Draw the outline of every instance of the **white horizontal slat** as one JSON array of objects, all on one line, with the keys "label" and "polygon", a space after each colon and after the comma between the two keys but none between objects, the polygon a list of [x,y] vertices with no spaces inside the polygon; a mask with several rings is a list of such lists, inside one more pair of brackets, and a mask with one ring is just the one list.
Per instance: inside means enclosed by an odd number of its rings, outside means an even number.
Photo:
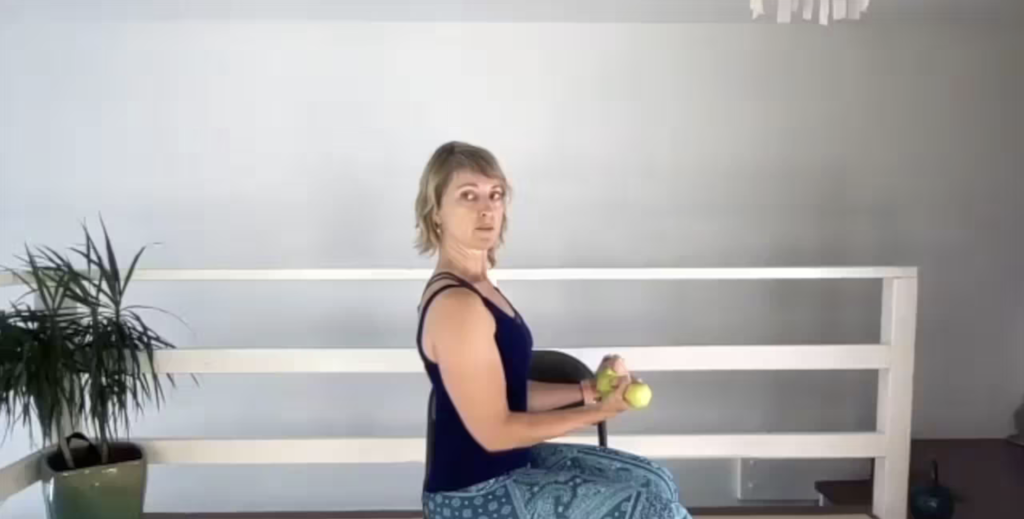
[{"label": "white horizontal slat", "polygon": [[590,366],[597,366],[605,354],[616,353],[626,358],[630,370],[639,372],[652,371],[713,371],[814,370],[862,370],[883,369],[889,366],[889,346],[879,345],[718,345],[712,346],[640,346],[617,348],[586,348],[560,349],[575,356]]},{"label": "white horizontal slat", "polygon": [[132,279],[151,281],[380,281],[425,280],[432,274],[432,269],[373,269],[343,268],[341,269],[142,269],[137,271]]},{"label": "white horizontal slat", "polygon": [[[588,365],[596,367],[604,355],[615,352],[627,359],[630,369],[637,372],[656,371],[775,370],[861,370],[884,369],[889,365],[889,347],[880,345],[780,345],[776,346],[651,346],[608,348],[582,348],[560,349],[578,358]],[[200,349],[163,350],[155,354],[156,372],[172,374],[177,373],[420,373],[424,368],[415,349],[355,348],[290,349]]]},{"label": "white horizontal slat", "polygon": [[553,269],[496,269],[491,274],[492,278],[498,280],[719,280],[792,279],[872,279],[916,277],[918,269],[911,267],[770,267],[768,268],[575,268]]},{"label": "white horizontal slat", "polygon": [[[766,268],[548,268],[526,269],[496,269],[490,272],[490,277],[495,280],[699,280],[786,279],[871,279],[916,277],[917,269],[912,267],[770,267]],[[432,274],[432,269],[144,269],[136,272],[136,279],[154,281],[302,281],[419,280],[426,280]]]},{"label": "white horizontal slat", "polygon": [[[149,462],[155,464],[312,464],[361,463],[417,463],[425,460],[425,438],[325,438],[319,439],[167,439],[134,440],[144,448]],[[658,459],[727,458],[783,458],[796,459],[861,458],[884,457],[884,435],[880,433],[807,433],[803,434],[615,435],[608,440],[611,447]],[[0,470],[0,501],[39,481],[38,452]],[[593,435],[560,438],[555,441],[583,444],[594,444],[596,439]]]},{"label": "white horizontal slat", "polygon": [[670,435],[638,435],[612,436],[609,440],[609,446],[653,458],[664,459],[717,458],[820,459],[885,457],[884,434],[873,432],[858,433],[813,433],[791,434],[782,433],[750,434]]},{"label": "white horizontal slat", "polygon": [[[343,463],[400,463],[423,462],[425,458],[425,438],[345,438],[341,439],[303,439],[259,440],[219,439],[215,440],[165,439],[139,440],[152,464],[320,464]],[[706,435],[614,435],[609,438],[609,446],[657,459],[712,458],[867,458],[884,456],[883,436],[878,433],[820,433],[816,434]],[[555,441],[584,444],[595,444],[595,435],[566,437]]]},{"label": "white horizontal slat", "polygon": [[0,504],[9,497],[32,485],[38,481],[40,477],[39,465],[40,461],[40,450],[25,457],[10,465],[0,468]]},{"label": "white horizontal slat", "polygon": [[[540,281],[545,280],[739,280],[768,279],[876,279],[917,277],[917,267],[771,267],[767,268],[549,268],[527,269],[497,269],[490,272],[491,279],[498,280]],[[432,273],[431,269],[348,269],[138,269],[133,279],[149,281],[370,281],[427,280]],[[19,280],[9,273],[0,273],[0,287],[20,284]]]},{"label": "white horizontal slat", "polygon": [[422,372],[424,368],[416,350],[408,348],[398,349],[382,348],[264,349],[209,349],[204,348],[170,350],[155,352],[155,372],[168,374],[183,373],[403,373]]}]

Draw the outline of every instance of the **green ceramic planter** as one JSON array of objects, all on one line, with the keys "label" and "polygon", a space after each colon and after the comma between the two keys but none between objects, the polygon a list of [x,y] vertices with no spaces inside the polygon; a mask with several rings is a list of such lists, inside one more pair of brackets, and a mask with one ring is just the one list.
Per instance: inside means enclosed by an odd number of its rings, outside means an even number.
[{"label": "green ceramic planter", "polygon": [[[141,519],[143,511],[147,477],[147,467],[144,452],[137,446],[130,443],[115,442],[110,444],[110,463],[63,471],[65,464],[59,450],[42,459],[43,490],[48,519]],[[90,459],[92,446],[72,449],[77,466],[87,465],[78,461]]]}]

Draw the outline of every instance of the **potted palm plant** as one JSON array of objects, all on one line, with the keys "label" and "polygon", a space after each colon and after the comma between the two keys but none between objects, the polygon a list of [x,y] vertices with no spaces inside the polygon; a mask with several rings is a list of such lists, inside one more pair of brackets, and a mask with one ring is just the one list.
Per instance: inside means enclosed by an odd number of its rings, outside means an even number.
[{"label": "potted palm plant", "polygon": [[[30,289],[0,315],[0,415],[6,416],[8,432],[18,423],[39,434],[44,448],[41,458],[46,509],[50,519],[139,519],[142,515],[147,475],[145,454],[140,447],[124,440],[128,436],[130,420],[149,401],[159,406],[165,398],[161,381],[150,369],[155,351],[175,347],[143,321],[138,311],[153,308],[126,304],[125,294],[144,248],[140,249],[123,277],[104,224],[104,249],[94,241],[84,224],[85,243],[69,250],[83,266],[77,269],[68,256],[48,247],[27,248],[20,269],[7,269]],[[35,297],[35,306],[22,302],[28,296]]]}]

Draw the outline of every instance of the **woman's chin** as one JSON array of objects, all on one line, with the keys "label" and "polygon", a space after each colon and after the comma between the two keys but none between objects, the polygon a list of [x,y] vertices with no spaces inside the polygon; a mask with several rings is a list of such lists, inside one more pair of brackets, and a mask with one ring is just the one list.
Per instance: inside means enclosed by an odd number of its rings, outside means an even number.
[{"label": "woman's chin", "polygon": [[484,241],[482,240],[473,244],[473,250],[480,253],[484,254],[491,250],[495,248],[496,244],[496,240],[488,240]]},{"label": "woman's chin", "polygon": [[479,250],[491,250],[497,243],[498,239],[497,233],[486,233],[477,231],[474,235],[472,240],[473,247]]}]

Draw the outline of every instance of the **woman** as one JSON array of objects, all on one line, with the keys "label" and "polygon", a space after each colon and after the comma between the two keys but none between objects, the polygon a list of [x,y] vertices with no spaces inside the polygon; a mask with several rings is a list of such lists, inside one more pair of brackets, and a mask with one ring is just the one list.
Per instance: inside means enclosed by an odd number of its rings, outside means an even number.
[{"label": "woman", "polygon": [[[593,380],[579,385],[542,383],[527,380],[532,347],[531,333],[519,312],[489,281],[486,273],[495,263],[495,250],[502,244],[507,222],[504,215],[510,189],[496,159],[485,149],[453,141],[438,148],[424,169],[416,202],[418,247],[423,254],[438,253],[436,272],[426,286],[420,306],[418,346],[426,370],[435,390],[436,412],[434,454],[422,500],[427,519],[547,519],[556,518],[607,519],[684,519],[690,517],[678,501],[678,490],[669,472],[644,458],[612,449],[544,442],[609,419],[629,409],[623,395],[630,378],[621,359],[609,356],[601,365],[617,364],[620,377],[617,392],[597,401]],[[587,405],[566,409],[559,409],[582,401]]]}]

